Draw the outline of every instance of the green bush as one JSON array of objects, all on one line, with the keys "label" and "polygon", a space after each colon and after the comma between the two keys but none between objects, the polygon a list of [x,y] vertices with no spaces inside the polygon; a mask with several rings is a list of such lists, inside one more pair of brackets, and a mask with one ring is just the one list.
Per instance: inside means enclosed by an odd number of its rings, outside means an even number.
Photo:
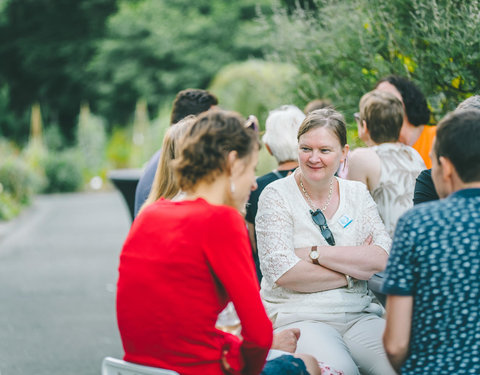
[{"label": "green bush", "polygon": [[256,115],[259,119],[261,128],[264,129],[264,124],[269,111],[285,104],[292,104],[294,97],[291,90],[292,84],[297,79],[297,71],[292,65],[268,62],[257,60],[250,60],[248,61],[229,65],[224,68],[216,75],[209,88],[211,92],[218,96],[222,108],[238,111],[245,116],[252,114]]},{"label": "green bush", "polygon": [[44,141],[47,149],[49,150],[58,151],[63,149],[65,144],[65,140],[63,136],[59,126],[54,124],[45,128],[43,136],[44,136]]},{"label": "green bush", "polygon": [[39,189],[39,180],[35,173],[32,171],[22,159],[10,157],[0,163],[0,183],[2,186],[3,193],[7,193],[11,198],[21,204],[29,204],[33,195]]},{"label": "green bush", "polygon": [[152,155],[160,149],[164,134],[169,126],[171,106],[163,106],[155,119],[153,119],[146,129],[144,129],[143,139],[141,144],[136,145],[132,134],[133,130],[131,126],[124,128],[114,127],[106,146],[106,157],[109,168],[115,169],[130,168],[138,168],[148,161]]},{"label": "green bush", "polygon": [[49,153],[45,161],[45,175],[47,179],[47,183],[44,192],[48,193],[63,192],[73,192],[79,190],[83,185],[82,167],[79,158],[78,152],[71,150]]},{"label": "green bush", "polygon": [[0,163],[6,159],[12,157],[17,156],[21,153],[14,143],[0,136]]},{"label": "green bush", "polygon": [[39,179],[44,179],[44,164],[49,152],[47,148],[41,143],[33,142],[29,142],[26,147],[22,149],[21,154],[21,159],[24,160],[30,170],[32,170],[36,174]]},{"label": "green bush", "polygon": [[106,147],[107,139],[104,120],[101,117],[93,115],[90,111],[87,105],[83,105],[80,112],[76,135],[77,143],[76,147],[79,152],[79,160],[82,164],[81,165],[83,174],[86,180],[101,174],[106,165],[105,151]]},{"label": "green bush", "polygon": [[8,220],[18,215],[24,205],[28,205],[31,201],[34,193],[38,192],[41,188],[42,180],[41,176],[34,171],[29,165],[17,147],[12,143],[0,137],[0,220]]},{"label": "green bush", "polygon": [[[20,203],[15,200],[10,194],[0,191],[0,220],[9,220],[16,216],[20,213],[21,209]],[[0,184],[0,190],[2,185]]]},{"label": "green bush", "polygon": [[121,168],[125,168],[129,167],[129,163],[131,152],[132,146],[132,142],[130,133],[127,129],[115,127],[107,143],[106,150],[107,159],[111,167],[115,169]]},{"label": "green bush", "polygon": [[[262,130],[269,111],[285,104],[292,104],[293,96],[290,89],[296,78],[297,70],[291,65],[275,63],[258,60],[250,60],[245,62],[228,65],[216,75],[209,88],[211,92],[218,96],[222,108],[237,111],[246,117],[251,114],[256,115],[259,121]],[[277,162],[264,147],[260,151],[257,169],[257,175],[263,175],[276,168]]]}]

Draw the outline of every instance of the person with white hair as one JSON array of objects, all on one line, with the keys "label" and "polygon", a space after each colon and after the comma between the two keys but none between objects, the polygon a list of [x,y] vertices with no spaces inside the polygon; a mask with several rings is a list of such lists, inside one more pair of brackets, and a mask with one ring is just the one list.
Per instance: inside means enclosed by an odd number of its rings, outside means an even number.
[{"label": "person with white hair", "polygon": [[297,107],[293,105],[284,105],[276,109],[272,110],[266,120],[266,130],[262,139],[268,152],[277,159],[278,165],[276,169],[269,173],[257,178],[257,189],[251,192],[247,207],[246,219],[249,231],[253,254],[255,260],[258,278],[260,282],[262,277],[259,266],[258,254],[256,250],[255,219],[258,207],[258,200],[263,189],[270,183],[278,179],[285,177],[293,172],[298,166],[298,150],[297,133],[300,126],[306,115]]}]

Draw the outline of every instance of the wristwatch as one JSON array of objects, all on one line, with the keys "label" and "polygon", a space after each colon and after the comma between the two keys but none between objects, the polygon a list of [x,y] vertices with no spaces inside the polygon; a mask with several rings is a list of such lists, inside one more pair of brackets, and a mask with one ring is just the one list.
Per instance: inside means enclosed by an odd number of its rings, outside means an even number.
[{"label": "wristwatch", "polygon": [[345,277],[347,282],[347,289],[351,289],[352,288],[354,283],[354,279],[350,276],[346,274],[345,273]]},{"label": "wristwatch", "polygon": [[317,249],[317,246],[312,246],[311,250],[310,251],[309,256],[312,261],[312,263],[319,265],[320,265],[319,260],[318,262],[319,254],[319,253]]}]

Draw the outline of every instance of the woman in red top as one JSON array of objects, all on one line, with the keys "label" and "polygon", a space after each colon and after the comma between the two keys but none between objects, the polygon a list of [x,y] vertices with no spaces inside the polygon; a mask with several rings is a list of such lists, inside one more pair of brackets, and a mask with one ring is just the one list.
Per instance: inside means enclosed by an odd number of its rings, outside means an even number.
[{"label": "woman in red top", "polygon": [[[126,240],[121,254],[117,295],[117,311],[118,323],[127,361],[175,370],[183,375],[196,374],[223,374],[226,367],[232,373],[255,375],[261,372],[272,341],[272,326],[261,303],[245,223],[239,211],[243,210],[251,189],[256,188],[255,175],[259,145],[255,132],[245,128],[243,119],[235,113],[215,110],[202,114],[188,130],[181,142],[180,154],[173,165],[179,186],[185,194],[181,201],[160,200],[145,208],[136,219]],[[242,339],[216,329],[215,324],[218,315],[231,299],[242,324]]]}]

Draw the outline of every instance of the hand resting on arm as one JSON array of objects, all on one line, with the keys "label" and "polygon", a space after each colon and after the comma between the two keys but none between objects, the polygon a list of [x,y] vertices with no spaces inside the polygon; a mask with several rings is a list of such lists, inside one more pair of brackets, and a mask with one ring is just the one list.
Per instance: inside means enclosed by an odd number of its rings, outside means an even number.
[{"label": "hand resting on arm", "polygon": [[[373,274],[384,270],[388,259],[388,255],[384,249],[376,245],[372,245],[372,238],[370,235],[361,246],[318,246],[317,249],[319,256],[318,260],[321,266],[322,266],[340,273],[349,275],[359,280],[367,280],[371,278]],[[311,248],[301,248],[295,249],[296,255],[307,262],[311,262],[309,255]]]},{"label": "hand resting on arm", "polygon": [[286,329],[273,335],[273,340],[271,349],[281,350],[290,353],[295,353],[297,346],[297,342],[300,336],[300,329],[296,328],[292,328],[290,329]]},{"label": "hand resting on arm", "polygon": [[385,268],[388,257],[387,253],[380,247],[375,245],[371,245],[372,239],[370,235],[361,246],[319,246],[317,249],[320,255],[319,260],[320,265],[313,264],[309,257],[310,247],[295,249],[295,253],[302,260],[284,274],[276,281],[277,285],[293,290],[301,292],[314,292],[338,288],[347,285],[345,273],[359,280],[367,280],[375,273],[381,271]]}]

